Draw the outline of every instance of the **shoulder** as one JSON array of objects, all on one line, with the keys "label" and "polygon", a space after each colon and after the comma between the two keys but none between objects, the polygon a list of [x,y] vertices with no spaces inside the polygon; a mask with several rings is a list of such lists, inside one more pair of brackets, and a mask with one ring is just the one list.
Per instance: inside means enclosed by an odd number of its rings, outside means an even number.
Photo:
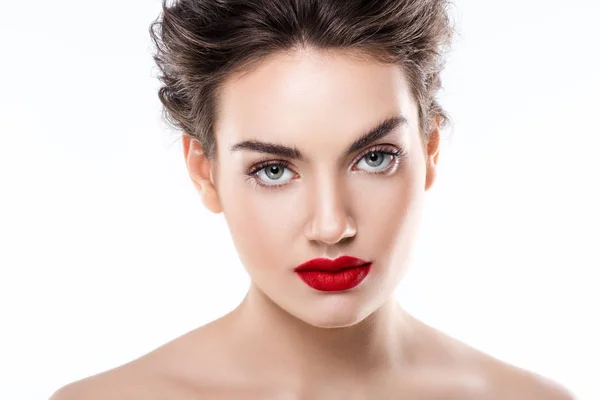
[{"label": "shoulder", "polygon": [[193,387],[190,383],[169,374],[165,371],[147,369],[142,366],[133,364],[127,365],[80,380],[62,387],[53,394],[50,400],[103,400],[110,399],[147,400],[192,398],[198,394],[198,388]]},{"label": "shoulder", "polygon": [[465,345],[466,353],[470,353],[464,366],[480,376],[488,398],[495,400],[527,400],[531,399],[542,400],[572,400],[576,399],[567,389],[555,381],[534,372],[516,366]]},{"label": "shoulder", "polygon": [[[126,364],[126,365],[79,380],[62,387],[53,394],[50,400],[96,400],[112,398],[135,399],[140,398],[151,393],[143,393],[154,387],[161,381],[165,381],[161,377],[144,370],[135,364]],[[154,397],[148,397],[149,400]]]},{"label": "shoulder", "polygon": [[111,371],[92,376],[68,384],[62,387],[51,396],[49,400],[73,400],[77,399],[84,400],[92,400],[108,398],[122,390],[122,384],[116,375],[120,373]]},{"label": "shoulder", "polygon": [[54,393],[50,400],[102,400],[106,399],[149,400],[160,398],[176,398],[172,395],[175,390],[180,390],[176,381],[168,369],[163,368],[160,363],[162,354],[167,352],[160,347],[137,359],[109,370],[85,378],[68,384],[62,387]]},{"label": "shoulder", "polygon": [[57,390],[49,400],[97,400],[116,399],[139,400],[193,398],[209,389],[203,384],[213,372],[215,353],[224,346],[216,346],[216,340],[210,338],[214,336],[204,334],[206,329],[198,328],[171,341],[137,359],[115,368],[68,384]]},{"label": "shoulder", "polygon": [[575,396],[568,390],[557,382],[533,372],[503,362],[490,357],[486,362],[487,366],[485,368],[487,379],[491,391],[498,394],[498,399],[513,399],[566,400],[575,400]]},{"label": "shoulder", "polygon": [[503,361],[470,346],[444,333],[425,324],[421,324],[419,331],[419,346],[426,358],[428,364],[434,364],[453,371],[463,371],[459,376],[466,377],[465,381],[470,382],[468,386],[476,392],[478,397],[493,400],[528,400],[532,399],[541,400],[574,400],[575,396],[563,386],[548,378]]}]

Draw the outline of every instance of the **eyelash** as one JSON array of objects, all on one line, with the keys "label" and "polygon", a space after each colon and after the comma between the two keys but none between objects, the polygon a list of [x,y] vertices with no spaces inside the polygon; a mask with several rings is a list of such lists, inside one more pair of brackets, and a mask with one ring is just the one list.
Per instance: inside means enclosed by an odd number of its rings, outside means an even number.
[{"label": "eyelash", "polygon": [[[370,174],[382,175],[386,174],[391,170],[395,170],[406,154],[404,150],[391,145],[378,145],[368,149],[355,158],[352,163],[353,166],[370,153],[380,153],[384,155],[389,155],[393,156],[393,159],[389,166],[385,170],[377,172],[363,172]],[[247,181],[257,187],[262,187],[271,190],[287,185],[287,183],[270,185],[260,183],[256,175],[261,170],[270,166],[277,166],[291,170],[290,163],[284,160],[272,160],[268,161],[260,162],[250,168],[246,173],[247,177]]]}]

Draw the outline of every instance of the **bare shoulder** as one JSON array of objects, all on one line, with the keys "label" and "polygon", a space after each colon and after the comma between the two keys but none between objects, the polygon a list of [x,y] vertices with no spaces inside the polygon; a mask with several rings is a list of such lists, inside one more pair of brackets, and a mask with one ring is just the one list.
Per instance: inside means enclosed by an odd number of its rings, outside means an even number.
[{"label": "bare shoulder", "polygon": [[93,400],[114,397],[128,391],[132,384],[131,376],[123,368],[125,367],[120,367],[113,370],[103,372],[69,384],[61,388],[53,394],[50,400],[73,400],[77,399],[86,400]]},{"label": "bare shoulder", "polygon": [[479,382],[475,386],[479,397],[492,400],[528,400],[532,399],[541,400],[575,400],[574,395],[560,384],[548,378],[500,360],[425,324],[421,324],[419,330],[419,347],[427,349],[421,352],[426,363],[444,366],[448,369],[454,371],[463,371],[469,382]]},{"label": "bare shoulder", "polygon": [[526,370],[501,361],[487,355],[483,364],[490,386],[494,393],[497,393],[499,399],[528,399],[551,400],[575,400],[575,395],[558,383],[548,378],[531,371]]},{"label": "bare shoulder", "polygon": [[157,370],[152,370],[142,363],[133,362],[108,371],[103,372],[69,384],[61,388],[53,394],[50,400],[97,400],[113,398],[137,400],[165,398],[165,394],[174,395],[170,398],[179,398],[176,394],[183,393],[186,388],[167,375]]},{"label": "bare shoulder", "polygon": [[155,349],[139,358],[117,367],[69,384],[62,387],[53,394],[50,400],[105,400],[111,398],[134,400],[148,400],[169,398],[174,400],[195,398],[200,394],[204,394],[208,388],[203,387],[204,377],[209,376],[215,366],[216,355],[223,347],[214,338],[219,336],[213,332],[215,324],[208,324],[185,334]]}]

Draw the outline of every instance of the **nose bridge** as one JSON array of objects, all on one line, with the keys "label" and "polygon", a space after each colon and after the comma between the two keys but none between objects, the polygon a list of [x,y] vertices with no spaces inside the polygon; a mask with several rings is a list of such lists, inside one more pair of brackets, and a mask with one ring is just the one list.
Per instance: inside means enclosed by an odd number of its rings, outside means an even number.
[{"label": "nose bridge", "polygon": [[347,237],[354,236],[356,229],[354,222],[349,212],[349,203],[343,180],[338,179],[334,171],[323,172],[315,176],[310,189],[311,215],[307,225],[307,237],[312,240],[323,242],[329,244],[333,244]]}]

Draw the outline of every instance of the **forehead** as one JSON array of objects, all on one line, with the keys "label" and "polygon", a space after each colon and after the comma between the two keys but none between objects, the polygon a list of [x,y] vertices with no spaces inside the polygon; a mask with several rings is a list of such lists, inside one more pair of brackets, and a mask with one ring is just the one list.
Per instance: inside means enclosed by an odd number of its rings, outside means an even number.
[{"label": "forehead", "polygon": [[392,115],[402,115],[407,119],[409,128],[418,127],[416,107],[410,95],[408,83],[400,67],[392,64],[384,64],[365,57],[357,57],[347,51],[336,51],[298,50],[290,53],[272,55],[263,60],[248,73],[234,77],[224,83],[219,99],[220,106],[216,126],[218,140],[228,144],[241,140],[252,138],[285,144],[312,144],[324,145],[348,142],[349,138],[372,127],[383,119]]}]

